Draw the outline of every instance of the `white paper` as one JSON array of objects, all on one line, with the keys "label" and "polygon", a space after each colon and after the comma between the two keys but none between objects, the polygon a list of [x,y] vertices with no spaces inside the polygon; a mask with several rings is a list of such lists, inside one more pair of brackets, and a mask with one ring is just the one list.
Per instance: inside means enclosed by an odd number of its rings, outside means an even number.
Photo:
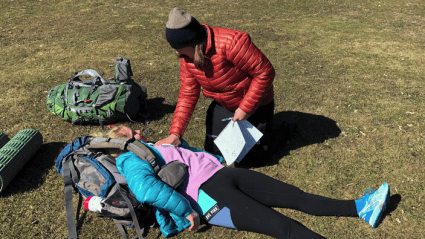
[{"label": "white paper", "polygon": [[227,166],[231,166],[235,161],[240,162],[243,158],[249,151],[258,141],[262,137],[262,133],[250,123],[245,120],[243,121],[230,121],[227,125],[217,137],[214,142],[220,150],[225,160],[226,160]]},{"label": "white paper", "polygon": [[232,165],[236,160],[243,149],[245,142],[241,131],[237,122],[229,121],[225,128],[220,133],[214,141],[214,142],[220,150],[228,166]]},{"label": "white paper", "polygon": [[245,120],[243,121],[239,121],[239,126],[244,139],[245,139],[245,143],[244,147],[239,156],[236,162],[240,162],[254,145],[258,142],[263,135],[260,131],[249,122]]}]

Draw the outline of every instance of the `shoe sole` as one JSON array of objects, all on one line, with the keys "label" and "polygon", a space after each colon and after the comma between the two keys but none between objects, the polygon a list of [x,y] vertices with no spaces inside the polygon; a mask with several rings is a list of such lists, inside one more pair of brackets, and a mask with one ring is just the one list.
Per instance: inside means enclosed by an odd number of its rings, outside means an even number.
[{"label": "shoe sole", "polygon": [[382,212],[381,211],[380,215],[377,220],[374,227],[377,227],[382,220],[383,218],[384,212],[389,204],[390,194],[390,189],[388,185],[388,191],[387,198],[386,198],[384,206]]},{"label": "shoe sole", "polygon": [[369,221],[373,228],[377,227],[378,224],[382,218],[384,212],[387,206],[389,199],[389,195],[390,189],[388,184],[386,183],[385,182],[383,186],[385,186],[387,187],[384,192],[385,197],[382,197],[378,203],[378,205],[373,212],[371,217]]}]

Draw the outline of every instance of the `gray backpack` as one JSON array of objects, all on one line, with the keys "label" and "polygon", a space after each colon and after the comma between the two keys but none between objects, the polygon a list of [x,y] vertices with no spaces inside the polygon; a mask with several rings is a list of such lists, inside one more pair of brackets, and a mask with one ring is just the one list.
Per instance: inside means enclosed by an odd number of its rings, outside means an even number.
[{"label": "gray backpack", "polygon": [[101,204],[102,208],[99,216],[111,218],[116,224],[122,236],[127,239],[127,234],[124,225],[135,227],[139,238],[143,238],[145,228],[154,224],[155,220],[153,216],[153,211],[151,206],[139,202],[134,195],[129,189],[125,179],[119,172],[115,164],[116,159],[110,155],[106,153],[105,149],[117,149],[131,151],[137,155],[142,159],[148,161],[154,169],[159,179],[176,189],[179,187],[186,177],[187,173],[187,166],[182,163],[175,161],[165,165],[158,165],[155,156],[147,146],[140,142],[134,139],[117,139],[86,136],[76,138],[62,150],[56,161],[56,169],[63,176],[65,183],[65,203],[69,238],[77,238],[77,234],[74,220],[72,198],[72,190],[79,192],[79,199],[76,218],[79,219],[79,213],[83,200],[90,196],[97,196],[103,199]]}]

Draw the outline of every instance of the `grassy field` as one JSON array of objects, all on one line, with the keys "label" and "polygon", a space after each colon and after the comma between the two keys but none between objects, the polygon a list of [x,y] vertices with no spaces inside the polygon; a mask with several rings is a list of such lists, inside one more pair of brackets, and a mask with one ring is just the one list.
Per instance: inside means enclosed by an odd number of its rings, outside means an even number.
[{"label": "grassy field", "polygon": [[[308,192],[341,199],[357,199],[370,187],[377,188],[383,181],[391,185],[391,203],[381,225],[375,230],[359,218],[317,217],[286,209],[276,209],[327,238],[425,238],[425,165],[424,161],[425,107],[425,3],[420,0],[354,1],[332,0],[202,0],[198,1],[112,0],[80,0],[46,1],[0,0],[0,130],[11,138],[21,130],[31,128],[41,132],[44,142],[37,154],[30,160],[0,196],[0,238],[67,238],[63,191],[63,180],[54,167],[56,157],[64,145],[74,138],[98,130],[100,126],[85,126],[73,125],[50,113],[45,106],[47,93],[53,87],[67,81],[75,70],[95,69],[106,78],[113,77],[115,57],[120,56],[131,59],[135,80],[148,88],[151,122],[147,125],[123,123],[135,129],[150,129],[147,136],[154,141],[167,136],[179,90],[179,66],[177,58],[165,39],[165,25],[170,10],[176,6],[189,12],[201,22],[214,26],[238,29],[250,33],[254,42],[268,57],[276,69],[276,77],[274,82],[275,98],[276,153],[267,166],[255,170],[297,186]],[[78,225],[79,238],[120,238],[119,233],[114,223],[89,212],[82,216],[83,222]],[[212,100],[201,97],[184,138],[194,146],[202,148],[206,108]],[[267,238],[267,236],[217,227],[203,226],[197,233],[183,232],[175,238]],[[289,143],[280,137],[285,129],[285,122],[299,124]],[[147,238],[163,238],[158,229],[152,229]]]}]

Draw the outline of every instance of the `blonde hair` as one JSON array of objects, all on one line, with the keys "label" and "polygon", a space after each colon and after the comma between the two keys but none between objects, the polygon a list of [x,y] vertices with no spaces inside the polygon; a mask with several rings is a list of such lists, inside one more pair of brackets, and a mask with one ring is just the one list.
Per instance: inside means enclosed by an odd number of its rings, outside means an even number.
[{"label": "blonde hair", "polygon": [[105,132],[101,131],[97,131],[90,134],[91,136],[96,137],[113,138],[117,138],[121,139],[126,138],[121,135],[117,134],[118,129],[119,131],[120,126],[117,126],[110,129],[109,129]]},{"label": "blonde hair", "polygon": [[[113,138],[123,139],[127,138],[120,135],[116,133],[118,131],[120,126],[118,126],[110,129],[105,132],[101,131],[97,131],[90,134],[91,136],[96,137]],[[104,150],[106,154],[110,154],[112,157],[116,158],[120,155],[127,152],[127,151],[122,150],[118,149],[104,149]]]}]

